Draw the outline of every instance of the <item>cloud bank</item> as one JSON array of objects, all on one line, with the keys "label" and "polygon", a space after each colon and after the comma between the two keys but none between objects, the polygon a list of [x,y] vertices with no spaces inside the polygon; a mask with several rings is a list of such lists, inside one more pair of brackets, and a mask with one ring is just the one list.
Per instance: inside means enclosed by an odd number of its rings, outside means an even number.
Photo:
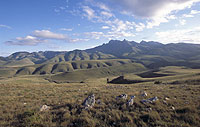
[{"label": "cloud bank", "polygon": [[158,38],[158,41],[166,43],[172,42],[170,43],[177,43],[181,42],[190,43],[200,43],[200,27],[196,27],[194,28],[187,29],[175,30],[170,30],[162,32],[157,32],[155,33]]},{"label": "cloud bank", "polygon": [[17,45],[24,46],[25,45],[30,46],[37,45],[38,44],[47,42],[47,40],[37,39],[39,38],[35,37],[29,35],[25,37],[18,37],[15,39],[11,41],[7,41],[4,43],[11,45]]},{"label": "cloud bank", "polygon": [[130,12],[134,15],[137,16],[147,18],[158,17],[165,16],[169,14],[174,11],[177,11],[182,10],[186,8],[190,8],[191,6],[197,2],[200,2],[200,0],[112,0],[112,2],[117,4],[122,9],[125,11]]},{"label": "cloud bank", "polygon": [[17,37],[17,38],[10,41],[6,41],[5,43],[11,45],[28,46],[34,46],[42,43],[46,43],[50,41],[48,40],[58,40],[66,42],[72,42],[87,41],[83,39],[73,39],[64,34],[55,33],[48,30],[35,30],[32,34],[25,37]]}]

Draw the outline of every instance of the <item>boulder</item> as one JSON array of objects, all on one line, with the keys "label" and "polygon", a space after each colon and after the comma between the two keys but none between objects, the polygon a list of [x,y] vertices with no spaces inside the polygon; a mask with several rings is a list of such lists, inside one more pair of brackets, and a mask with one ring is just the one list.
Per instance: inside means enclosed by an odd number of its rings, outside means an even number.
[{"label": "boulder", "polygon": [[148,94],[144,91],[141,95],[142,97],[146,97],[147,95]]},{"label": "boulder", "polygon": [[154,98],[150,98],[146,100],[142,100],[141,103],[152,103],[158,100],[158,98],[156,97],[152,97]]},{"label": "boulder", "polygon": [[92,108],[94,106],[95,102],[95,95],[93,94],[89,96],[84,100],[84,101],[82,105],[87,109],[88,108]]},{"label": "boulder", "polygon": [[122,94],[118,96],[117,95],[116,99],[127,99],[127,94]]},{"label": "boulder", "polygon": [[133,105],[135,96],[131,96],[130,100],[128,100],[127,105],[128,106],[129,106]]}]

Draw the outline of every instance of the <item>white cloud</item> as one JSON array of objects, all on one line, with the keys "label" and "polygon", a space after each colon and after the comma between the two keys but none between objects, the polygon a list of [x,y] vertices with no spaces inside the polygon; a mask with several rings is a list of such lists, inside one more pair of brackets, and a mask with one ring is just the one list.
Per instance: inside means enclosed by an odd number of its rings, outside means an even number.
[{"label": "white cloud", "polygon": [[6,25],[0,24],[0,28],[2,28],[13,29],[11,27]]},{"label": "white cloud", "polygon": [[146,26],[142,23],[137,24],[135,25],[137,33],[138,32],[143,31],[143,30],[145,27]]},{"label": "white cloud", "polygon": [[[100,23],[104,25],[100,28],[102,29],[106,29],[109,31],[106,33],[91,33],[90,31],[91,38],[99,39],[101,37],[115,37],[120,36],[129,37],[133,37],[135,36],[135,32],[140,32],[144,30],[146,28],[150,29],[156,26],[160,26],[161,23],[166,23],[172,20],[178,19],[175,14],[179,11],[189,8],[193,5],[198,2],[200,2],[200,0],[111,0],[113,4],[105,4],[110,2],[101,3],[96,0],[84,0],[87,2],[82,7],[84,13],[82,15],[88,19],[89,20],[95,23]],[[113,10],[120,12],[121,14],[125,13],[131,16],[143,17],[142,18],[143,20],[147,20],[145,22],[135,23],[136,22],[127,21],[123,19],[122,20],[118,18],[114,15]],[[180,23],[181,25],[185,25],[186,21],[187,20],[181,19],[180,18]],[[198,13],[195,11],[193,11],[193,13]],[[118,6],[119,8],[115,7]]]},{"label": "white cloud", "polygon": [[193,15],[197,14],[200,14],[200,11],[195,10],[191,10],[190,14],[195,14]]},{"label": "white cloud", "polygon": [[70,28],[60,28],[61,31],[72,31],[74,29]]},{"label": "white cloud", "polygon": [[200,45],[200,27],[196,27],[196,28],[185,29],[179,30],[172,30],[161,32],[156,32],[155,34],[157,37],[157,39],[159,42],[170,43],[168,42],[175,43],[183,42],[188,43],[199,43]]},{"label": "white cloud", "polygon": [[188,14],[183,14],[182,17],[189,18],[195,17],[193,16],[195,15]]},{"label": "white cloud", "polygon": [[88,6],[83,6],[83,11],[85,12],[84,16],[88,18],[90,20],[94,18],[97,18],[96,14],[95,16],[95,11],[91,8]]},{"label": "white cloud", "polygon": [[[119,7],[114,7],[116,8],[121,12],[126,12],[126,14],[132,15],[144,18],[148,20],[147,23],[147,28],[153,28],[154,26],[158,26],[162,23],[170,22],[168,21],[177,18],[172,14],[182,10],[189,8],[193,5],[198,2],[200,2],[200,0],[112,0],[113,3]],[[192,13],[196,13],[195,11]],[[113,4],[112,6],[114,6]],[[120,9],[121,7],[121,11]]]},{"label": "white cloud", "polygon": [[185,25],[186,24],[186,20],[182,19],[180,20],[179,21],[180,25]]},{"label": "white cloud", "polygon": [[63,40],[67,40],[68,38],[66,35],[62,34],[54,33],[48,30],[35,30],[33,33],[34,36],[36,37],[48,39],[52,39]]},{"label": "white cloud", "polygon": [[133,14],[140,17],[144,17],[147,18],[165,16],[169,14],[173,11],[177,11],[182,10],[186,8],[190,8],[194,3],[199,2],[200,2],[200,0],[112,0],[119,5],[122,9],[132,13]]},{"label": "white cloud", "polygon": [[[87,35],[87,38],[94,39],[107,38],[112,37],[116,38],[117,36],[121,37],[123,36],[127,37],[134,36],[136,35],[132,33],[134,29],[135,26],[136,28],[136,24],[134,22],[124,21],[117,18],[115,16],[108,7],[104,4],[97,2],[96,2],[93,0],[85,0],[87,1],[89,5],[91,4],[93,6],[90,6],[84,5],[82,7],[84,13],[82,15],[88,19],[89,20],[95,23],[100,23],[104,25],[100,28],[102,29],[106,29],[109,30],[105,33],[99,32],[87,32],[83,34]],[[142,29],[141,28],[144,26],[141,26],[141,27],[140,30],[144,30]],[[92,9],[93,7],[98,9]],[[139,31],[139,27],[138,25],[138,29]],[[139,24],[142,25],[143,25],[144,24]]]},{"label": "white cloud", "polygon": [[104,11],[102,11],[101,14],[102,15],[107,17],[108,18],[112,17],[114,15],[112,13]]},{"label": "white cloud", "polygon": [[112,21],[108,20],[110,21],[105,21],[106,24],[110,26],[112,31],[118,31],[116,32],[124,31],[128,31],[133,30],[136,24],[135,23],[135,22],[124,21],[116,18]]},{"label": "white cloud", "polygon": [[118,39],[118,38],[127,37],[133,37],[136,35],[134,33],[122,31],[120,32],[115,31],[111,32],[108,32],[108,35],[105,35],[105,37],[110,37]]},{"label": "white cloud", "polygon": [[125,37],[134,37],[135,35],[135,34],[130,32],[124,31],[119,31],[121,32],[117,31],[110,31],[106,33],[100,32],[88,32],[84,33],[88,39],[96,39],[96,40],[104,38],[105,39],[117,39]]},{"label": "white cloud", "polygon": [[47,40],[48,39],[59,40],[67,42],[76,42],[85,41],[89,41],[87,39],[75,38],[76,39],[72,38],[71,38],[64,34],[54,33],[48,30],[40,30],[42,31],[38,30],[36,30],[33,32],[33,36],[37,37],[38,38],[46,39]]},{"label": "white cloud", "polygon": [[86,32],[84,33],[88,38],[93,39],[99,39],[104,36],[104,33],[102,32]]},{"label": "white cloud", "polygon": [[176,19],[178,18],[174,15],[168,15],[166,18],[170,20],[172,19]]},{"label": "white cloud", "polygon": [[109,13],[110,9],[107,7],[109,6],[104,5],[106,4],[101,3],[97,3],[96,6],[103,10],[108,11]]},{"label": "white cloud", "polygon": [[89,39],[85,39],[77,38],[75,39],[70,39],[70,42],[84,42],[89,41]]},{"label": "white cloud", "polygon": [[152,20],[148,21],[147,22],[147,28],[149,29],[150,28],[154,28],[152,27],[158,26],[162,23],[167,23],[169,20],[167,18],[163,17],[154,17]]},{"label": "white cloud", "polygon": [[188,14],[183,14],[182,17],[190,18],[195,16],[193,15],[200,14],[200,11],[194,10],[190,10],[192,11]]},{"label": "white cloud", "polygon": [[7,41],[4,43],[11,45],[20,45],[22,46],[27,45],[31,46],[36,45],[42,43],[48,42],[50,40],[60,40],[66,42],[75,42],[88,41],[88,39],[75,38],[71,38],[66,35],[62,34],[54,33],[48,30],[36,30],[31,34],[33,35],[29,35],[25,37],[18,37],[15,39],[11,41]]},{"label": "white cloud", "polygon": [[111,27],[107,26],[102,26],[101,30],[102,29],[109,29]]},{"label": "white cloud", "polygon": [[30,46],[37,45],[38,44],[47,42],[47,40],[37,39],[39,38],[31,36],[28,36],[24,37],[18,37],[14,40],[10,41],[6,41],[5,43],[11,45],[22,45],[20,46],[24,45],[22,46],[26,45]]}]

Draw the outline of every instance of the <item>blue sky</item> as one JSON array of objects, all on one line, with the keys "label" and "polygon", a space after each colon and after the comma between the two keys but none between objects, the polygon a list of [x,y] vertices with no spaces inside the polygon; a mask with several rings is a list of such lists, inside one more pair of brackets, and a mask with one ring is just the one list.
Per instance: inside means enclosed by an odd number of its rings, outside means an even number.
[{"label": "blue sky", "polygon": [[112,39],[116,39],[123,40],[123,39],[132,40],[139,42],[142,40],[151,41],[158,41],[162,43],[177,43],[181,42],[190,43],[195,43],[200,44],[200,27],[199,23],[200,19],[200,0],[0,0],[0,56],[7,56],[14,52],[21,51],[35,52],[36,51],[67,51],[77,49],[85,49],[97,46],[107,42]]}]

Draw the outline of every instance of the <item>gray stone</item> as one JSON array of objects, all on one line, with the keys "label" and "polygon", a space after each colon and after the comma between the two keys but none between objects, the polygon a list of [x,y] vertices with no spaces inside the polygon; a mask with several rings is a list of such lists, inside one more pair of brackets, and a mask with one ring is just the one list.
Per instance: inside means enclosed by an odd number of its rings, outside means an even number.
[{"label": "gray stone", "polygon": [[87,109],[88,108],[92,108],[94,106],[95,102],[95,95],[93,94],[89,96],[84,100],[84,101],[82,105]]},{"label": "gray stone", "polygon": [[144,91],[141,95],[142,97],[146,97],[147,95],[148,94]]},{"label": "gray stone", "polygon": [[127,99],[127,94],[122,94],[118,96],[117,95],[116,99],[121,99],[119,98],[123,99]]},{"label": "gray stone", "polygon": [[127,105],[128,106],[129,106],[133,105],[135,96],[131,96],[130,100],[128,100]]},{"label": "gray stone", "polygon": [[158,98],[156,97],[152,97],[154,98],[150,98],[146,100],[143,100],[140,102],[145,103],[152,103],[158,100]]}]

